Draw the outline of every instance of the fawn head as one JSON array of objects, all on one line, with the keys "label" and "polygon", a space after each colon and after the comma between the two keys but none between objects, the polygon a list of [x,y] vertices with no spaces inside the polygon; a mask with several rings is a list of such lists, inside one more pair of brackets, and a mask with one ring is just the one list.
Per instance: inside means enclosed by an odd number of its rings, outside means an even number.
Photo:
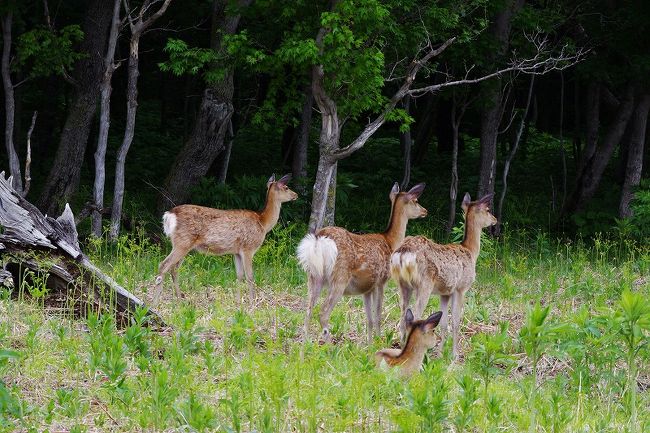
[{"label": "fawn head", "polygon": [[275,173],[269,179],[267,183],[267,189],[269,197],[282,203],[295,200],[298,198],[298,194],[287,187],[287,183],[291,180],[291,174],[287,174],[278,180],[275,179]]},{"label": "fawn head", "polygon": [[471,214],[472,214],[474,222],[482,228],[488,227],[497,224],[497,219],[490,211],[489,205],[493,194],[489,194],[477,200],[472,202],[469,193],[466,193],[463,200],[461,207],[465,214],[466,218]]},{"label": "fawn head", "polygon": [[415,344],[420,347],[424,346],[427,349],[433,348],[436,344],[439,338],[434,332],[435,329],[439,323],[443,313],[440,311],[434,313],[424,320],[415,320],[410,308],[406,311],[405,319],[407,334],[408,335],[406,344]]},{"label": "fawn head", "polygon": [[407,192],[400,192],[399,185],[396,181],[391,191],[389,197],[395,209],[402,209],[405,216],[409,219],[422,218],[427,216],[427,210],[418,203],[418,199],[425,187],[425,183],[421,183],[414,186]]}]

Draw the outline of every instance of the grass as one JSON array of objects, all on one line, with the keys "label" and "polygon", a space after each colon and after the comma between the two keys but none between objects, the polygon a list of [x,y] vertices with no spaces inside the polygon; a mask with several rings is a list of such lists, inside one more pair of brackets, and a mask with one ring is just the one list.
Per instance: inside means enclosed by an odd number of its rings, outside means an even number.
[{"label": "grass", "polygon": [[[191,254],[179,269],[184,299],[176,300],[168,278],[159,311],[171,327],[155,332],[143,325],[143,314],[135,317],[130,327],[118,330],[108,316],[77,320],[49,310],[26,295],[17,300],[3,294],[0,306],[0,431],[90,432],[94,431],[347,432],[464,432],[577,432],[641,432],[650,430],[650,354],[648,348],[650,321],[650,248],[631,241],[600,236],[588,241],[558,242],[543,234],[511,233],[486,245],[479,260],[477,281],[468,295],[462,329],[462,362],[453,364],[447,346],[441,358],[430,355],[422,372],[404,381],[391,372],[374,368],[372,353],[397,342],[398,294],[392,281],[387,288],[381,336],[369,348],[365,342],[365,320],[361,298],[345,298],[335,309],[331,320],[335,344],[304,343],[301,334],[305,280],[294,259],[295,246],[305,230],[292,225],[275,229],[254,259],[259,296],[255,303],[239,309],[234,300],[235,274],[232,259]],[[113,247],[99,240],[86,246],[92,259],[123,285],[145,299],[150,299],[157,265],[170,247],[150,244],[144,236],[126,237]],[[438,299],[431,299],[427,313],[437,308]],[[312,333],[320,331],[314,319]]]}]

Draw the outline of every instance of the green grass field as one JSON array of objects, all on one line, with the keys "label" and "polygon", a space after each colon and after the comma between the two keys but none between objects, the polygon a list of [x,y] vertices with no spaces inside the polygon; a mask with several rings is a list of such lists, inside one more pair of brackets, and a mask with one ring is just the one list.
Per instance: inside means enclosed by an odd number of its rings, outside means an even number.
[{"label": "green grass field", "polygon": [[[305,277],[295,261],[295,246],[305,231],[301,226],[276,227],[254,259],[259,298],[251,306],[247,298],[242,309],[235,304],[235,272],[231,257],[188,256],[179,273],[185,299],[176,300],[168,277],[159,311],[171,327],[155,333],[142,325],[142,317],[135,317],[131,326],[117,331],[110,316],[80,320],[42,305],[38,287],[22,288],[19,299],[4,292],[0,304],[0,401],[0,431],[77,432],[91,431],[350,432],[599,432],[650,432],[650,249],[647,243],[601,237],[584,241],[558,242],[543,234],[510,233],[498,241],[484,242],[475,285],[468,294],[462,328],[462,361],[452,364],[448,346],[441,358],[430,354],[422,372],[407,380],[374,366],[373,352],[397,343],[398,295],[394,282],[387,286],[381,336],[368,348],[361,298],[345,298],[335,309],[332,317],[333,345],[302,341],[303,304],[306,291]],[[112,247],[97,241],[85,247],[92,259],[125,287],[144,299],[150,299],[157,265],[169,250],[133,236]],[[427,313],[436,310],[439,301],[432,298]],[[312,334],[320,331],[314,318]]]}]

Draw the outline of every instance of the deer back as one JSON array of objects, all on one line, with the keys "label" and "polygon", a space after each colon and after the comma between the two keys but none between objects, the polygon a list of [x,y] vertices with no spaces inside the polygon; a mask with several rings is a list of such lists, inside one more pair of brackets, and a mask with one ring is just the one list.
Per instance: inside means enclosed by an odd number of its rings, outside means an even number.
[{"label": "deer back", "polygon": [[338,254],[331,280],[343,283],[352,280],[352,284],[358,287],[362,292],[364,288],[370,289],[374,285],[385,282],[389,276],[389,261],[391,250],[383,234],[354,234],[340,227],[325,227],[318,232],[316,236],[325,236],[333,240],[337,244]]},{"label": "deer back", "polygon": [[260,222],[259,213],[247,210],[223,210],[193,205],[182,205],[174,208],[170,211],[176,218],[175,227],[170,236],[174,245],[180,244],[204,252],[215,254],[237,253],[241,251],[257,250],[264,240],[265,232]]},{"label": "deer back", "polygon": [[444,295],[450,294],[459,288],[466,287],[472,284],[475,278],[475,260],[468,248],[458,244],[438,244],[422,236],[407,237],[400,248],[395,251],[401,254],[410,253],[416,260],[414,283],[421,285],[431,285],[433,290],[438,293]]}]

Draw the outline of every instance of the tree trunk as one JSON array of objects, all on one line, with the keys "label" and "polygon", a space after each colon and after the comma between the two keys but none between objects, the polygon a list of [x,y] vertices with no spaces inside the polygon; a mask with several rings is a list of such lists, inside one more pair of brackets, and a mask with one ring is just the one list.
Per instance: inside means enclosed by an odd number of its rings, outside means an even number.
[{"label": "tree trunk", "polygon": [[[481,117],[480,152],[480,161],[478,191],[478,197],[494,193],[497,158],[497,143],[498,131],[503,109],[502,104],[502,86],[500,78],[486,84],[483,89],[485,104]],[[508,49],[512,18],[523,6],[524,0],[507,0],[503,8],[496,15],[490,31],[497,43],[497,49],[491,58],[496,63]]]},{"label": "tree trunk", "polygon": [[642,173],[644,152],[644,146],[646,138],[646,130],[648,114],[650,110],[650,94],[644,94],[638,102],[631,120],[630,131],[631,129],[626,169],[624,183],[622,189],[619,207],[619,218],[629,218],[633,213],[630,204],[634,197],[634,189],[639,185]]},{"label": "tree trunk", "polygon": [[458,164],[459,142],[459,128],[468,104],[467,99],[462,100],[459,105],[456,92],[454,92],[450,114],[451,115],[452,139],[452,150],[451,173],[451,178],[449,194],[450,201],[448,219],[446,226],[446,231],[449,235],[455,223],[456,208],[456,204],[458,189]]},{"label": "tree trunk", "polygon": [[[200,110],[196,118],[192,133],[177,157],[164,184],[165,196],[161,198],[158,204],[159,212],[187,201],[192,189],[207,172],[217,156],[224,148],[224,139],[232,116],[234,112],[233,99],[234,86],[233,81],[233,67],[229,66],[226,70],[224,78],[204,89]],[[211,46],[221,56],[225,55],[221,42],[224,35],[233,35],[237,30],[241,15],[226,16],[227,0],[214,0],[212,15]],[[251,4],[253,0],[238,0],[239,9]]]},{"label": "tree trunk", "polygon": [[108,44],[104,61],[104,73],[100,87],[101,91],[99,134],[96,152],[94,153],[95,165],[94,198],[94,211],[92,215],[91,231],[94,236],[101,237],[102,233],[102,209],[104,205],[105,173],[105,160],[110,124],[110,103],[112,88],[111,84],[113,73],[117,67],[114,63],[114,59],[117,41],[119,35],[120,15],[120,0],[115,0]]},{"label": "tree trunk", "polygon": [[535,75],[531,75],[526,104],[521,119],[518,129],[516,133],[515,139],[509,154],[504,164],[502,181],[503,183],[496,214],[497,221],[498,221],[495,233],[497,235],[501,232],[502,226],[502,216],[503,206],[507,189],[507,180],[511,163],[516,153],[524,131],[527,117],[532,97],[535,80]]},{"label": "tree trunk", "polygon": [[225,184],[227,176],[232,149],[234,141],[234,137],[231,136],[227,142],[225,148],[221,154],[219,164],[218,177],[218,183]]},{"label": "tree trunk", "polygon": [[[131,34],[128,69],[127,96],[127,115],[124,136],[116,158],[115,180],[109,237],[112,241],[116,241],[119,236],[125,186],[125,164],[127,155],[133,140],[138,102],[139,54],[139,42],[142,35],[154,22],[164,14],[172,0],[165,0],[158,10],[144,21],[143,16],[146,11],[141,8],[138,20],[133,20],[129,15]],[[144,5],[141,7],[146,9]]]},{"label": "tree trunk", "polygon": [[[624,133],[634,107],[634,97],[632,85],[628,84],[624,94],[619,104],[615,118],[601,142],[598,146],[593,145],[588,140],[583,155],[586,158],[580,176],[577,181],[575,190],[565,206],[565,213],[573,213],[582,209],[587,202],[593,197],[596,192],[605,170],[615,148],[620,141]],[[588,122],[592,123],[591,118]]]},{"label": "tree trunk", "polygon": [[[331,221],[326,221],[327,206],[328,200],[332,200],[332,195],[330,191],[332,184],[336,182],[336,174],[337,162],[330,157],[322,155],[319,159],[313,190],[311,208],[311,213],[309,223],[309,232],[312,233],[327,225],[331,225]],[[331,214],[329,219],[332,219]]]},{"label": "tree trunk", "polygon": [[480,161],[478,191],[477,197],[482,197],[488,194],[493,194],[496,171],[497,155],[497,139],[502,110],[501,101],[502,93],[500,80],[495,82],[486,84],[487,90],[484,91],[484,97],[490,102],[483,110],[481,117],[480,152]]},{"label": "tree trunk", "polygon": [[[411,160],[412,142],[411,129],[410,128],[406,131],[400,132],[400,141],[402,149],[403,161],[403,176],[400,187],[403,191],[407,188],[410,182],[411,172]],[[404,109],[409,116],[410,114],[410,107],[411,97],[406,95],[403,102]]]},{"label": "tree trunk", "polygon": [[309,141],[312,118],[313,105],[314,101],[311,86],[311,84],[305,88],[303,105],[300,124],[297,133],[297,137],[294,144],[292,163],[292,172],[297,184],[297,189],[304,194],[305,191],[304,182],[307,175],[307,153],[309,145]]},{"label": "tree trunk", "polygon": [[113,10],[113,3],[103,0],[93,0],[89,6],[84,19],[84,40],[80,50],[87,55],[76,63],[74,75],[76,86],[65,124],[61,133],[59,146],[38,203],[40,209],[49,214],[59,214],[64,203],[69,201],[78,188],[83,161],[91,125],[97,108],[98,93],[104,70],[102,53],[105,52]]},{"label": "tree trunk", "polygon": [[12,39],[12,28],[13,16],[11,10],[1,17],[3,41],[3,46],[1,66],[5,105],[5,145],[8,157],[10,174],[13,178],[12,184],[14,188],[22,194],[22,178],[20,166],[20,161],[14,145],[15,100],[14,97],[14,86],[11,79],[10,63]]},{"label": "tree trunk", "polygon": [[[97,311],[115,313],[120,324],[127,325],[136,308],[145,306],[142,301],[123,288],[91,262],[79,247],[78,237],[72,212],[67,204],[62,215],[56,219],[45,216],[35,207],[24,199],[11,186],[2,171],[0,178],[0,221],[3,231],[0,235],[0,252],[1,264],[10,272],[14,287],[21,287],[20,281],[34,273],[46,277],[46,285],[49,290],[45,302],[54,304],[58,307],[73,308],[76,314],[84,316],[90,311]],[[164,325],[155,311],[149,310],[149,315],[155,324]],[[8,275],[4,273],[0,278],[6,279]]]}]

